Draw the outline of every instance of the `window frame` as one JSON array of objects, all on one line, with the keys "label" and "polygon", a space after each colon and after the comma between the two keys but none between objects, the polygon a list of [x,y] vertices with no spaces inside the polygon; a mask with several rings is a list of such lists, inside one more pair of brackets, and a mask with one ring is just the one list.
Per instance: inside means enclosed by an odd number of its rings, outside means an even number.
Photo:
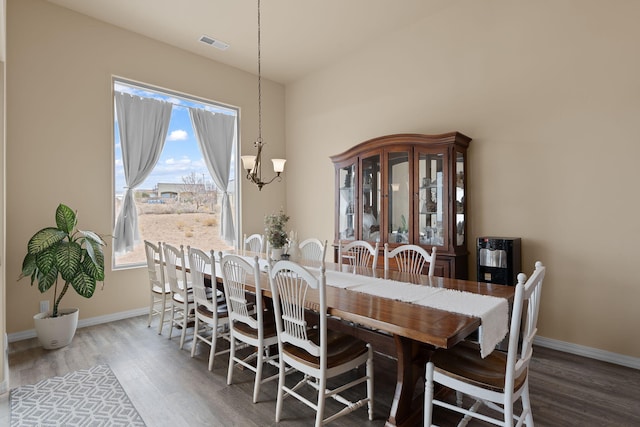
[{"label": "window frame", "polygon": [[[111,204],[112,229],[114,229],[117,217],[116,212],[116,159],[115,152],[116,136],[115,132],[116,116],[114,97],[116,84],[128,86],[138,90],[155,92],[167,97],[181,99],[189,102],[207,105],[235,112],[236,121],[235,126],[236,137],[233,152],[234,166],[231,172],[233,182],[230,193],[234,193],[233,218],[235,226],[235,240],[233,246],[237,248],[241,239],[241,229],[240,225],[241,211],[241,187],[240,182],[242,170],[239,166],[241,140],[240,135],[240,107],[169,89],[133,80],[112,74],[111,83],[111,100],[112,104],[111,115]],[[139,262],[117,265],[112,244],[111,251],[111,267],[113,271],[144,267],[146,266],[146,259]]]}]

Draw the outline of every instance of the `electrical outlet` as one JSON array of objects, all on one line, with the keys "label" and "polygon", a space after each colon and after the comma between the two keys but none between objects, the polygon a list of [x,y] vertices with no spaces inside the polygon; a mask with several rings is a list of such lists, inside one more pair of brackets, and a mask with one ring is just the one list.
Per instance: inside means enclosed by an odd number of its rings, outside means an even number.
[{"label": "electrical outlet", "polygon": [[41,313],[48,312],[49,310],[49,301],[47,300],[45,300],[40,302],[40,311]]}]

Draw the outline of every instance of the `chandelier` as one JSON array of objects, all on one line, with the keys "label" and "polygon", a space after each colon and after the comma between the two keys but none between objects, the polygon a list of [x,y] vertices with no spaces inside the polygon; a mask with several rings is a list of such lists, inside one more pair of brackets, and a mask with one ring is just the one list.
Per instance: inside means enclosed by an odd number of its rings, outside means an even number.
[{"label": "chandelier", "polygon": [[263,181],[262,174],[262,149],[265,144],[262,139],[262,113],[261,90],[261,37],[260,14],[260,0],[258,0],[258,38],[258,60],[257,64],[258,76],[258,138],[254,143],[254,147],[258,148],[257,155],[245,155],[241,156],[243,167],[247,172],[246,178],[256,185],[260,192],[264,185],[266,185],[277,179],[281,182],[281,173],[283,172],[286,159],[272,159],[274,171],[277,175],[267,181]]}]

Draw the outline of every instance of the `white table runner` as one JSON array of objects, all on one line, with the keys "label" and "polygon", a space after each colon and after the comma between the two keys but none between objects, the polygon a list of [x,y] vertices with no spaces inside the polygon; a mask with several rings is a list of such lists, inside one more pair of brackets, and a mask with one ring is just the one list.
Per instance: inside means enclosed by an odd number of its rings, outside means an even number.
[{"label": "white table runner", "polygon": [[[258,260],[259,267],[260,271],[265,272],[267,271],[267,267],[269,264],[268,260],[259,257]],[[253,265],[254,261],[254,257],[252,256],[240,255],[230,252],[228,252],[243,259],[249,263],[251,265]],[[219,260],[217,260],[216,265],[217,268],[219,268]],[[223,256],[228,254],[227,252],[223,251]]]},{"label": "white table runner", "polygon": [[494,350],[497,344],[505,337],[508,327],[508,304],[507,299],[449,289],[440,288],[360,275],[333,271],[326,271],[326,277],[327,285],[415,304],[451,312],[481,318],[481,325],[479,331],[481,354],[483,358]]}]

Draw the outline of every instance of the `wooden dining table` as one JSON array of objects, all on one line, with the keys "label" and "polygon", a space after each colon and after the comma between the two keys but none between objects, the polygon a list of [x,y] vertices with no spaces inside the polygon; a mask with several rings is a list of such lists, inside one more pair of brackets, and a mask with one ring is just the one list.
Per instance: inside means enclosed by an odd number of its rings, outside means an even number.
[{"label": "wooden dining table", "polygon": [[[349,333],[370,343],[375,351],[392,355],[397,359],[397,382],[387,426],[411,426],[419,424],[422,408],[422,397],[414,394],[419,381],[424,381],[425,366],[433,350],[437,348],[451,348],[466,338],[481,326],[480,318],[369,294],[331,285],[327,276],[326,301],[331,321],[328,327]],[[326,262],[325,267],[327,271],[340,271],[354,274],[354,278],[361,275],[492,296],[512,300],[515,292],[515,287],[487,283],[431,276],[417,275],[379,269],[355,267]],[[264,297],[272,297],[266,272],[260,278]],[[320,268],[320,262],[305,264],[310,268]],[[221,272],[217,267],[216,278],[219,283]]]}]

